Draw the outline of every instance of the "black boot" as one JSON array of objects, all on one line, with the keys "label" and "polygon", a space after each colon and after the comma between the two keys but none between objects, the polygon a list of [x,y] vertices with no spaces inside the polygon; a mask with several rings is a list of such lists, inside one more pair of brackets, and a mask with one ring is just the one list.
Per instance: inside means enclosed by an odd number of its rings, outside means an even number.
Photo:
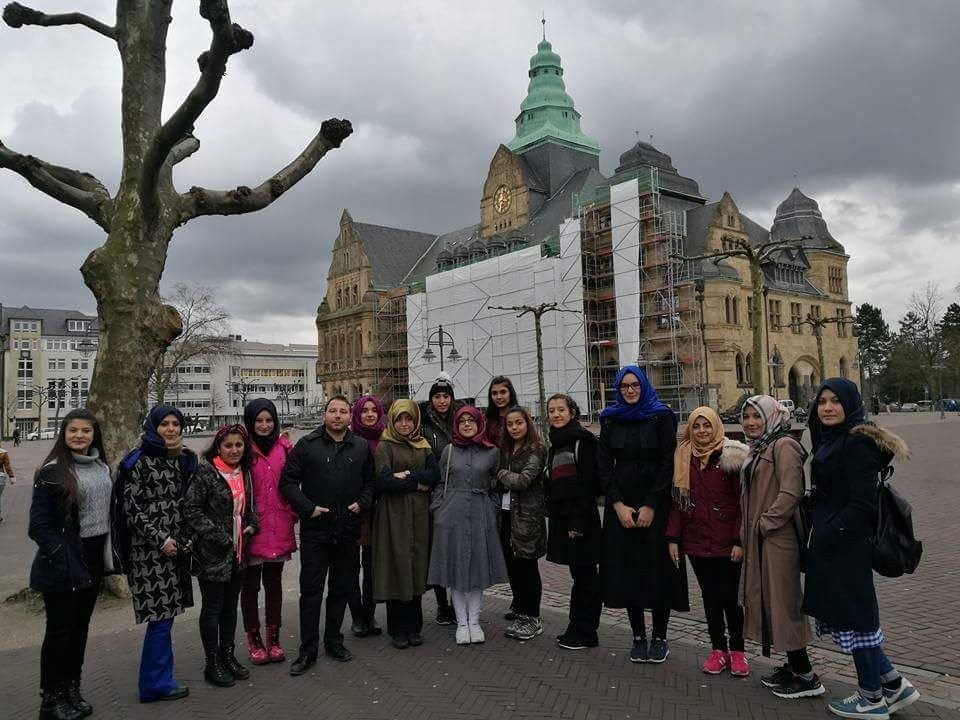
[{"label": "black boot", "polygon": [[377,621],[375,615],[375,611],[371,609],[368,615],[367,626],[369,635],[374,636],[381,636],[382,630]]},{"label": "black boot", "polygon": [[204,672],[204,676],[207,681],[216,686],[223,687],[232,687],[235,683],[234,678],[225,665],[217,652],[206,653],[206,662]]},{"label": "black boot", "polygon": [[67,684],[67,692],[70,703],[85,717],[93,714],[93,707],[81,696],[80,689],[80,679],[74,679]]},{"label": "black boot", "polygon": [[42,692],[42,702],[38,720],[80,720],[84,715],[70,703],[67,691],[66,685],[62,683]]},{"label": "black boot", "polygon": [[237,680],[243,680],[249,678],[250,674],[249,670],[239,663],[235,656],[235,645],[229,645],[221,648],[220,655],[224,665],[230,674]]}]

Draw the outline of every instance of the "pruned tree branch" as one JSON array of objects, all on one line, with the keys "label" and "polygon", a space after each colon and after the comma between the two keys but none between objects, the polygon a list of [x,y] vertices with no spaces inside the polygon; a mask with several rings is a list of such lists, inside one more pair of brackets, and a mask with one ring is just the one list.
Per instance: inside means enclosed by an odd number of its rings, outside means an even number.
[{"label": "pruned tree branch", "polygon": [[0,168],[9,169],[23,177],[33,186],[51,197],[84,213],[109,233],[113,209],[113,202],[108,191],[102,183],[90,174],[51,164],[30,155],[23,155],[11,150],[0,142]]},{"label": "pruned tree branch", "polygon": [[226,71],[227,60],[231,55],[251,47],[254,40],[253,34],[231,21],[227,0],[200,0],[200,15],[209,21],[212,33],[210,49],[197,58],[201,73],[194,87],[169,119],[159,128],[145,157],[140,179],[139,190],[141,201],[148,207],[153,205],[159,174],[170,153],[178,142],[190,133],[196,121],[208,105],[218,94],[222,78]]},{"label": "pruned tree branch", "polygon": [[49,15],[16,2],[4,6],[3,19],[11,28],[19,28],[25,25],[48,26],[73,25],[82,25],[111,39],[116,40],[116,28],[108,25],[89,16],[78,12]]},{"label": "pruned tree branch", "polygon": [[327,152],[340,146],[343,140],[352,133],[352,125],[348,120],[330,119],[323,122],[320,131],[300,154],[283,169],[256,187],[239,186],[232,190],[211,190],[196,186],[180,196],[182,202],[179,223],[184,223],[195,217],[207,215],[224,215],[241,214],[259,210],[269,205],[309,173]]},{"label": "pruned tree branch", "polygon": [[199,140],[191,134],[180,140],[171,150],[167,158],[166,163],[171,167],[176,165],[185,160],[199,150],[200,146]]}]

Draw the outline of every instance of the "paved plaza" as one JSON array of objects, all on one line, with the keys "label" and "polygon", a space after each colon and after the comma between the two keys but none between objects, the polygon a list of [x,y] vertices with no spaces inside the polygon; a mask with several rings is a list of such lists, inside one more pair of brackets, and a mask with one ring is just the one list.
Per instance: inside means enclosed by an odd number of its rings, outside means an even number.
[{"label": "paved plaza", "polygon": [[[746,679],[704,676],[697,668],[709,650],[696,584],[691,581],[692,612],[675,616],[671,624],[671,656],[663,666],[633,665],[626,659],[630,635],[622,611],[605,611],[600,633],[601,647],[583,652],[559,651],[552,638],[564,628],[569,581],[566,569],[543,562],[545,635],[524,644],[503,637],[501,616],[508,603],[509,590],[497,587],[487,595],[483,619],[488,639],[484,646],[456,647],[452,628],[433,625],[432,600],[425,601],[425,646],[405,651],[392,650],[385,637],[345,641],[356,659],[343,665],[322,658],[306,677],[290,678],[285,664],[254,668],[250,679],[231,689],[214,689],[203,682],[196,607],[175,622],[176,678],[191,687],[191,697],[173,704],[141,705],[136,701],[136,675],[143,627],[134,626],[129,602],[105,596],[94,614],[84,676],[84,690],[100,718],[225,718],[229,717],[336,718],[668,718],[680,720],[707,718],[825,718],[824,700],[846,696],[854,680],[852,662],[823,643],[812,654],[829,692],[823,699],[779,701],[760,686],[756,675],[771,666],[752,649],[754,675]],[[914,505],[918,532],[925,544],[924,560],[915,576],[878,581],[882,624],[888,636],[887,653],[923,691],[924,699],[897,716],[907,718],[960,718],[960,621],[956,616],[960,586],[956,549],[960,544],[960,527],[954,515],[960,504],[960,486],[948,456],[960,440],[960,418],[924,414],[881,417],[881,422],[903,436],[914,452],[913,460],[898,466],[894,481]],[[33,602],[0,603],[0,668],[0,719],[36,717],[39,646],[43,627],[42,613]],[[32,470],[49,448],[51,442],[36,442],[10,449],[19,482],[3,496],[4,523],[0,524],[0,597],[6,598],[24,587],[34,546],[25,536]],[[295,560],[285,573],[284,644],[290,654],[295,654],[297,626]]]}]

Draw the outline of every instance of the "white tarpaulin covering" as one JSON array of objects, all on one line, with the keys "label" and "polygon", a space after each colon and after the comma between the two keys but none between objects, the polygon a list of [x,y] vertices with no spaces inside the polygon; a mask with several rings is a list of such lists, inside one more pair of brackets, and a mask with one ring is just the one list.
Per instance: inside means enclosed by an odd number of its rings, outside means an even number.
[{"label": "white tarpaulin covering", "polygon": [[478,405],[485,405],[490,380],[498,374],[510,377],[518,393],[520,403],[538,415],[537,359],[533,314],[519,318],[510,310],[491,310],[487,306],[537,305],[554,302],[577,313],[551,312],[542,316],[542,338],[546,397],[556,392],[570,393],[582,407],[586,407],[586,366],[579,226],[577,220],[567,220],[561,229],[561,253],[559,257],[542,257],[539,245],[427,276],[425,292],[407,296],[408,358],[410,392],[417,400],[426,400],[430,385],[440,371],[439,346],[430,347],[437,357],[428,363],[423,357],[428,334],[435,340],[439,325],[452,337],[462,360],[452,363],[447,357],[451,348],[444,346],[444,370],[453,378],[457,397],[475,397]]},{"label": "white tarpaulin covering", "polygon": [[619,346],[619,362],[621,366],[635,363],[640,353],[640,275],[639,271],[640,249],[639,197],[636,179],[610,187],[610,200],[614,283],[616,302],[617,328],[617,338]]}]

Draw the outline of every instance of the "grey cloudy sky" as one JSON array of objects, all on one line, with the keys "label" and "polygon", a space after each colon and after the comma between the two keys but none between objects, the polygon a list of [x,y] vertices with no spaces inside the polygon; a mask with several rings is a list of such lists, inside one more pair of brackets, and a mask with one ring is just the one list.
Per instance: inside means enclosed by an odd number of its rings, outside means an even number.
[{"label": "grey cloudy sky", "polygon": [[[894,325],[911,293],[931,279],[954,300],[960,275],[960,94],[958,90],[960,4],[950,1],[676,2],[489,2],[481,4],[430,1],[341,3],[232,1],[233,19],[254,32],[255,47],[232,59],[219,96],[195,127],[202,150],[177,168],[178,187],[255,185],[296,155],[326,117],[348,117],[356,133],[267,211],[233,218],[203,218],[180,229],[173,239],[163,287],[179,282],[213,285],[234,317],[234,330],[263,341],[316,342],[314,320],[342,207],[361,221],[439,233],[477,222],[484,173],[499,143],[508,141],[527,85],[526,68],[540,38],[539,11],[546,10],[548,37],[563,59],[567,87],[583,117],[583,129],[602,144],[601,169],[609,175],[638,133],[671,155],[680,172],[698,179],[703,192],[715,201],[728,189],[743,211],[765,226],[795,183],[819,202],[833,234],[853,257],[849,266],[852,300],[880,305]],[[9,29],[0,27],[0,139],[12,149],[92,172],[114,188],[119,178],[119,61],[110,40],[79,27]],[[104,236],[85,216],[41,195],[14,174],[0,170],[0,301],[8,305],[95,308],[77,268]],[[168,42],[167,109],[172,110],[196,80],[196,56],[209,44],[208,28],[193,3],[177,0]],[[103,0],[36,0],[48,13],[80,9],[112,22],[112,4]]]}]

